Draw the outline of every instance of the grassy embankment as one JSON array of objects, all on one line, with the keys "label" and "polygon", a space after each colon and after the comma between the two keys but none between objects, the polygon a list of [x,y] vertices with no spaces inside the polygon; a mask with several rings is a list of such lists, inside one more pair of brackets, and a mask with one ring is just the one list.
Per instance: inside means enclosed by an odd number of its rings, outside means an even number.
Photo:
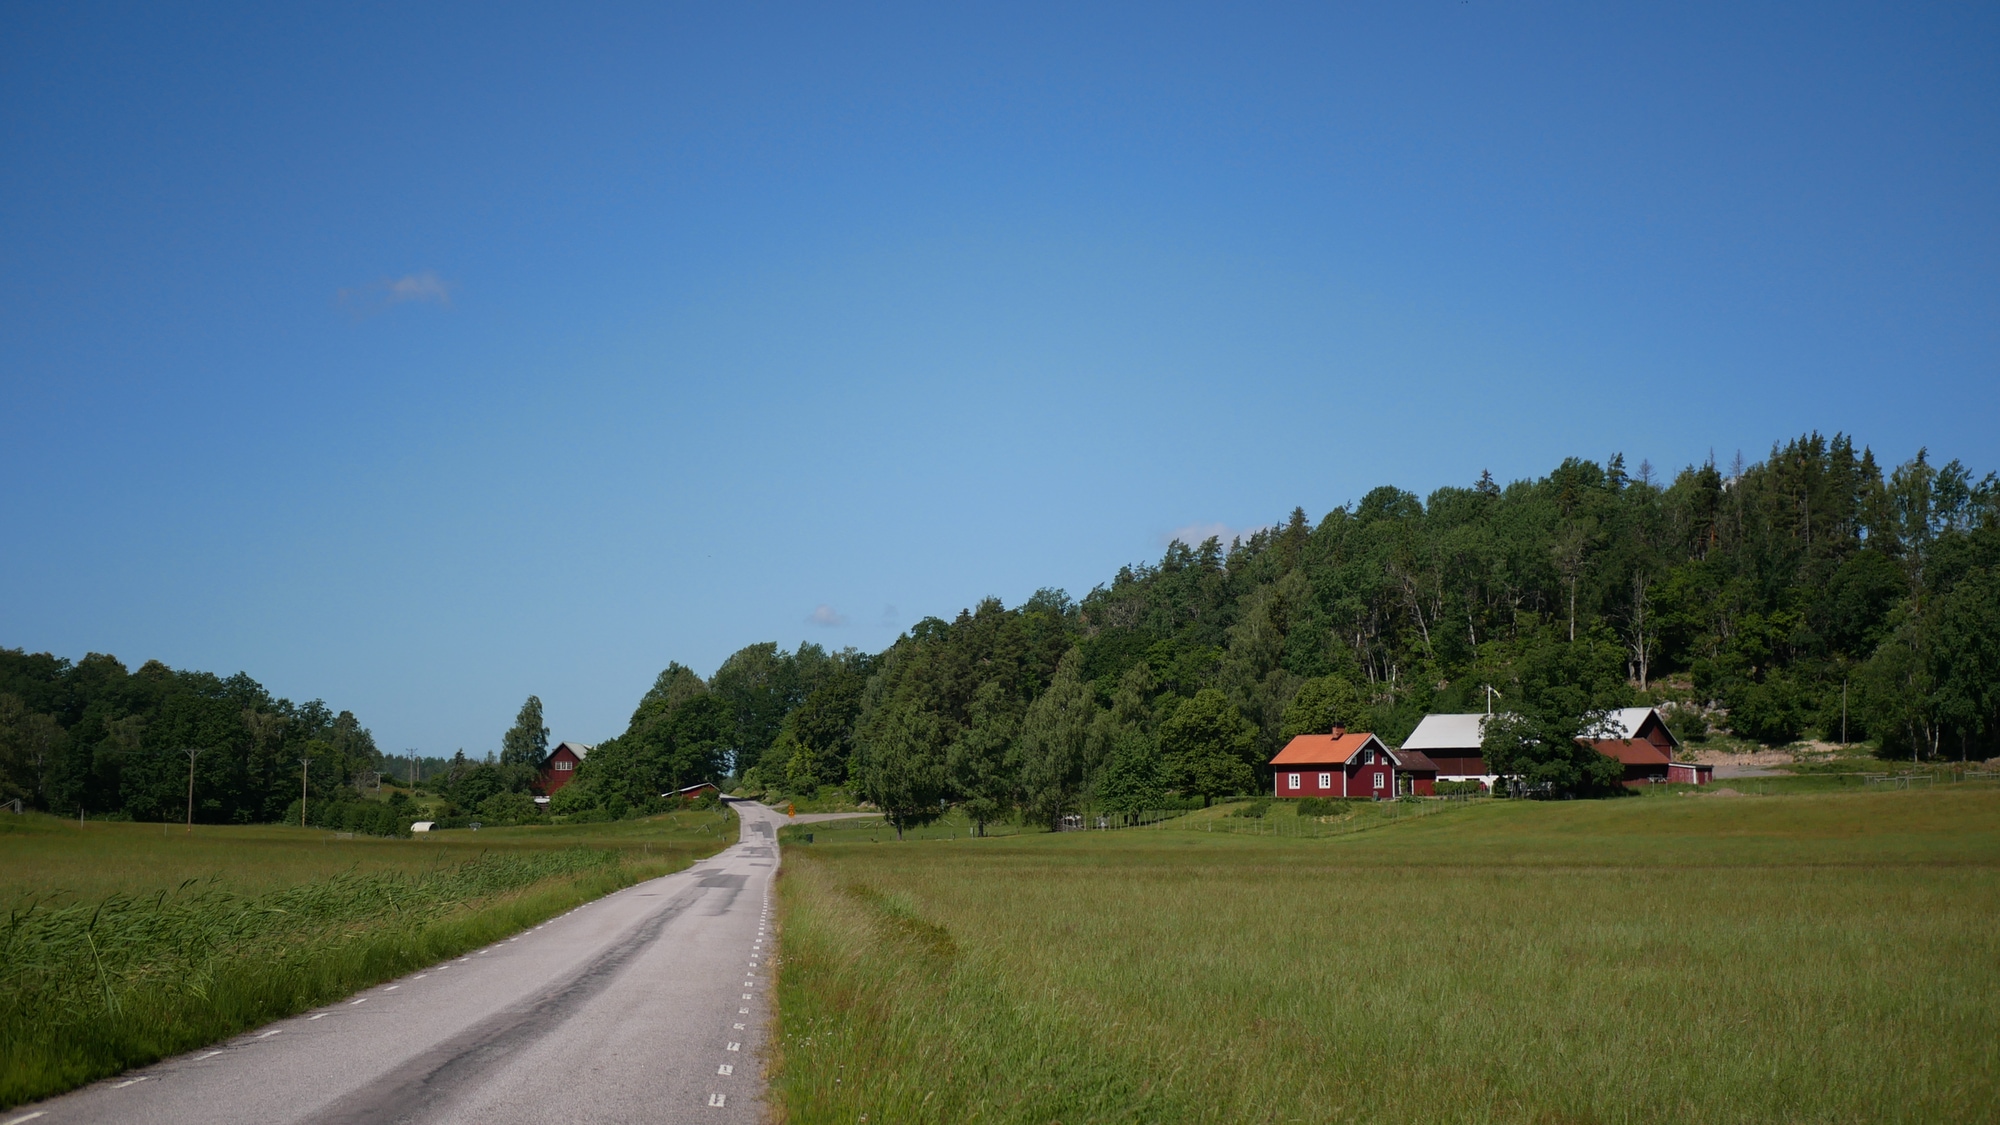
[{"label": "grassy embankment", "polygon": [[2000,1096],[2000,790],[1966,786],[1912,792],[1574,802],[1485,802],[1324,840],[1158,829],[904,843],[863,823],[814,826],[816,844],[789,850],[781,890],[780,1018],[774,1091],[790,1122],[956,1122],[1489,1121],[1994,1121]]},{"label": "grassy embankment", "polygon": [[240,1032],[493,941],[631,883],[678,870],[736,840],[736,818],[726,812],[688,813],[610,824],[446,832],[413,839],[341,838],[323,831],[281,827],[178,827],[106,822],[84,824],[38,816],[0,818],[0,898],[9,913],[0,922],[0,1108],[48,1095]]}]

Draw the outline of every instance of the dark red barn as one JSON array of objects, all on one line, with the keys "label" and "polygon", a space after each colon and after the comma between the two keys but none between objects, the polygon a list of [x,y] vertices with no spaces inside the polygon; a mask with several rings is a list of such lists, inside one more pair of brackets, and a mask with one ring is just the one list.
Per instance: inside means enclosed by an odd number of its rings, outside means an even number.
[{"label": "dark red barn", "polygon": [[1438,767],[1419,751],[1392,751],[1372,733],[1351,733],[1337,726],[1331,734],[1295,736],[1272,761],[1275,797],[1320,797],[1391,798],[1404,795],[1432,795]]},{"label": "dark red barn", "polygon": [[542,763],[537,789],[543,795],[551,795],[572,780],[576,768],[584,759],[591,747],[571,742],[561,742],[549,753]]},{"label": "dark red barn", "polygon": [[1619,761],[1623,767],[1623,783],[1629,787],[1678,780],[1699,784],[1707,782],[1695,765],[1673,762],[1674,755],[1679,745],[1656,708],[1634,707],[1613,711],[1608,717],[1610,729],[1604,732],[1608,737],[1578,739],[1583,744]]}]

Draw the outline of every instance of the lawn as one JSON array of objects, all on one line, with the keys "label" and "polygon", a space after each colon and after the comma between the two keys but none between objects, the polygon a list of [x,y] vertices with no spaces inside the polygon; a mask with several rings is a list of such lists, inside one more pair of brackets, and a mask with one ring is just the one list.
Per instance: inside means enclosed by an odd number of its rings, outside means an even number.
[{"label": "lawn", "polygon": [[736,841],[733,812],[687,812],[617,823],[444,832],[408,839],[355,837],[292,827],[183,827],[0,816],[0,1030],[0,1109],[229,1036],[501,938],[619,887],[684,867]]},{"label": "lawn", "polygon": [[772,1065],[776,1096],[790,1122],[901,1122],[1520,1121],[1994,1121],[2000,1096],[2000,791],[1948,785],[1933,791],[1764,797],[1674,797],[1594,802],[1472,802],[1447,812],[1316,840],[1178,828],[902,842],[858,823],[817,829],[813,846],[789,849],[781,883],[780,1054]]}]

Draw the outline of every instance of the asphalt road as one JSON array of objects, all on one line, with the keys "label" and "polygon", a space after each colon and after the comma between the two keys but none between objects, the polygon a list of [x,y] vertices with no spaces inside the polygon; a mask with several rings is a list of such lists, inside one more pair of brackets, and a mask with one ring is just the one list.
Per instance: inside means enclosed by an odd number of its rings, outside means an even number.
[{"label": "asphalt road", "polygon": [[760,805],[737,803],[744,826],[740,843],[686,871],[625,889],[487,948],[213,1046],[1,1115],[0,1125],[119,1122],[134,1125],[216,1125],[448,1123],[503,1125],[663,1122],[748,1123],[762,1121],[762,1053],[770,1012],[767,986],[771,889],[778,861],[776,829],[786,818]]}]

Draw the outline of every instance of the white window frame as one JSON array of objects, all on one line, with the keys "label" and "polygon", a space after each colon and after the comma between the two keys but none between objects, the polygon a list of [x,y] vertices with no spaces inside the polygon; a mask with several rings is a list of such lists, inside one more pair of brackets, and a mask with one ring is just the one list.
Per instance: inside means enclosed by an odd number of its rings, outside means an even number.
[{"label": "white window frame", "polygon": [[1373,788],[1378,791],[1386,789],[1384,773],[1382,771],[1378,771],[1373,774]]},{"label": "white window frame", "polygon": [[1291,790],[1297,790],[1301,788],[1301,774],[1294,772],[1288,775],[1288,788]]},{"label": "white window frame", "polygon": [[1324,772],[1319,774],[1318,788],[1322,789],[1330,789],[1332,786],[1332,774]]}]

